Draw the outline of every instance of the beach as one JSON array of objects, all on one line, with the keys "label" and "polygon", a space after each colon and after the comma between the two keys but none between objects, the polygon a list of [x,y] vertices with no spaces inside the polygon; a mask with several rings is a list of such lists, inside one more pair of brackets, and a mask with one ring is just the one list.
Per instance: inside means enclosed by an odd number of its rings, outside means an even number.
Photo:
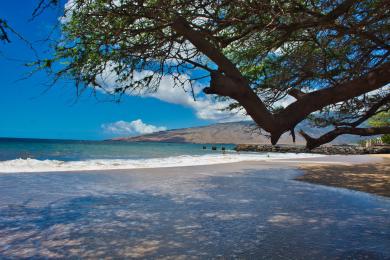
[{"label": "beach", "polygon": [[388,155],[372,155],[373,158],[379,158],[382,160],[369,163],[362,163],[358,164],[354,163],[350,163],[328,166],[330,165],[314,165],[306,164],[301,167],[306,174],[297,177],[296,180],[304,181],[316,184],[345,188],[371,193],[383,196],[390,197],[390,156]]},{"label": "beach", "polygon": [[389,243],[390,231],[390,198],[352,190],[313,184],[295,180],[311,167],[346,167],[359,164],[381,164],[385,161],[380,157],[364,156],[326,156],[317,158],[252,161],[221,164],[143,169],[59,172],[0,173],[0,258],[79,258],[94,259],[98,258],[179,259],[241,258],[246,259],[387,259],[390,255]]}]

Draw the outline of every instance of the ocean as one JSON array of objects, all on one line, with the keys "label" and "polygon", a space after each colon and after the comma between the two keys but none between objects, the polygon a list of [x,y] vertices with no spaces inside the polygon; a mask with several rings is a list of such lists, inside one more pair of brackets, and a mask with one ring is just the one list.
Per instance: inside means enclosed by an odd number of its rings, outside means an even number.
[{"label": "ocean", "polygon": [[[267,160],[289,158],[304,158],[318,156],[310,154],[289,154],[267,153],[237,153],[234,149],[234,144],[206,144],[172,143],[132,142],[108,141],[83,141],[61,140],[28,139],[12,138],[0,138],[0,172],[39,172],[62,171],[102,170],[119,169],[150,168],[181,166],[204,165],[248,161]],[[215,150],[211,149],[212,145],[218,148]],[[223,146],[226,151],[221,151]]]}]

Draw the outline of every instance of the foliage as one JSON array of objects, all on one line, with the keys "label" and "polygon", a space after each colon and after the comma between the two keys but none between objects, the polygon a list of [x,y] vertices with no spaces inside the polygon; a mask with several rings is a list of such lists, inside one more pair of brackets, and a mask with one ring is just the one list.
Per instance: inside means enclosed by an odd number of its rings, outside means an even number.
[{"label": "foliage", "polygon": [[390,110],[388,111],[382,112],[372,117],[368,122],[371,126],[376,127],[390,126]]},{"label": "foliage", "polygon": [[[371,126],[376,127],[385,127],[390,126],[390,110],[388,111],[382,112],[372,117],[368,122]],[[386,134],[381,137],[383,143],[390,144],[390,134]]]},{"label": "foliage", "polygon": [[0,20],[0,42],[10,42],[7,31],[8,26],[6,22],[7,21],[5,21],[1,19]]},{"label": "foliage", "polygon": [[[10,43],[11,42],[9,34],[13,34],[17,36],[20,39],[28,43],[29,44],[27,40],[10,26],[5,20],[0,17],[0,42]],[[31,16],[30,21],[32,20],[41,14],[47,9],[54,6],[58,6],[60,2],[60,0],[37,0],[37,5],[34,9]]]},{"label": "foliage", "polygon": [[[63,36],[55,46],[55,56],[43,61],[38,61],[37,65],[54,73],[55,78],[68,77],[75,79],[79,88],[93,87],[106,89],[111,94],[120,96],[127,92],[152,92],[157,89],[163,76],[171,76],[177,85],[189,90],[196,81],[210,82],[210,88],[205,89],[205,94],[215,94],[233,100],[231,108],[244,107],[260,127],[272,133],[277,141],[281,133],[294,128],[299,121],[309,117],[315,126],[356,127],[369,118],[389,107],[390,92],[387,78],[374,81],[384,83],[368,90],[351,94],[340,101],[335,95],[318,107],[307,99],[301,102],[300,97],[308,93],[321,95],[321,90],[339,88],[349,82],[360,81],[363,85],[366,77],[374,70],[388,65],[390,50],[390,10],[388,1],[382,0],[324,0],[304,1],[200,0],[73,0],[66,5],[65,15],[61,18]],[[311,107],[299,117],[294,115],[294,108],[289,110],[283,102],[292,102],[293,96],[301,112],[306,105]],[[244,104],[252,92],[261,98],[250,105]],[[245,86],[239,91],[227,91],[229,84]],[[223,88],[217,91],[216,86],[222,82],[216,80],[225,79]]]},{"label": "foliage", "polygon": [[381,137],[383,143],[388,144],[390,144],[390,135],[388,134],[386,134]]}]

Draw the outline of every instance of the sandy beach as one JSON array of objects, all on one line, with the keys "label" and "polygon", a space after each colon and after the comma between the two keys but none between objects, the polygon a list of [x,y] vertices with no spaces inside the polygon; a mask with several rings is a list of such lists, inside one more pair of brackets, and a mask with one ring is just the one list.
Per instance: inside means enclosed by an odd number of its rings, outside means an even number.
[{"label": "sandy beach", "polygon": [[358,163],[379,163],[386,169],[387,162],[382,157],[362,156],[336,156],[294,160],[284,160],[268,162],[245,162],[217,165],[147,169],[104,171],[0,174],[0,258],[77,258],[94,259],[98,258],[181,259],[239,258],[244,259],[386,259],[390,257],[389,241],[390,233],[390,200],[385,197],[347,189],[343,189],[294,180],[305,173],[320,174],[316,169],[345,169],[340,167],[364,167]]},{"label": "sandy beach", "polygon": [[380,158],[381,161],[376,160],[369,163],[355,163],[335,165],[315,165],[305,164],[300,167],[305,172],[304,175],[297,177],[296,180],[304,181],[316,184],[345,188],[371,193],[383,196],[390,197],[390,155],[370,155],[374,158]]}]

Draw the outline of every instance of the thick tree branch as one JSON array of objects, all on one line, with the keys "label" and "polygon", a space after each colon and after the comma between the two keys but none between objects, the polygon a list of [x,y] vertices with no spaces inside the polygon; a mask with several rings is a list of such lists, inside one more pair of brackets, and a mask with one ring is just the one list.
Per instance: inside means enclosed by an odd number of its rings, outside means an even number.
[{"label": "thick tree branch", "polygon": [[300,132],[301,136],[305,137],[306,143],[307,141],[306,146],[310,150],[320,146],[320,145],[328,143],[332,141],[339,136],[345,134],[357,135],[362,136],[369,136],[383,134],[390,134],[390,127],[381,127],[363,128],[345,127],[341,127],[333,130],[317,138],[314,138],[310,136],[302,130]]},{"label": "thick tree branch", "polygon": [[276,139],[275,144],[279,137],[278,134],[279,127],[275,121],[273,115],[268,111],[266,107],[257,95],[248,85],[236,81],[217,71],[213,71],[211,75],[210,87],[204,89],[205,94],[216,94],[222,96],[226,96],[231,98],[239,102],[245,109],[247,113],[251,116],[258,126],[271,133],[271,141]]},{"label": "thick tree branch", "polygon": [[306,93],[305,93],[302,91],[298,89],[291,89],[288,93],[289,95],[293,97],[297,100],[301,99]]},{"label": "thick tree branch", "polygon": [[277,26],[277,29],[284,30],[286,33],[286,38],[295,31],[302,29],[315,27],[320,26],[325,26],[329,24],[333,25],[335,20],[339,17],[348,12],[351,7],[358,1],[355,0],[347,0],[343,2],[330,12],[324,15],[319,13],[317,19],[307,19],[299,22],[293,23],[287,25],[285,24],[281,24]]},{"label": "thick tree branch", "polygon": [[[192,76],[197,76],[197,70],[202,69],[211,78],[210,86],[204,89],[205,93],[228,97],[240,104],[259,127],[271,134],[271,141],[274,145],[283,133],[290,131],[294,139],[294,127],[312,113],[318,111],[323,122],[327,122],[329,115],[323,108],[334,107],[334,117],[346,127],[355,128],[360,121],[370,117],[369,107],[362,112],[361,107],[373,106],[374,100],[361,98],[363,94],[381,88],[387,93],[384,88],[390,81],[390,65],[386,48],[388,14],[382,6],[382,0],[373,5],[360,0],[341,0],[327,3],[317,2],[252,2],[244,3],[233,1],[166,1],[134,3],[129,1],[122,5],[108,4],[104,2],[82,1],[71,11],[76,13],[64,27],[65,38],[58,43],[54,61],[69,61],[75,69],[66,74],[87,85],[106,69],[105,64],[109,63],[118,76],[117,84],[127,86],[118,89],[137,91],[142,88],[154,90],[158,87],[164,74],[168,74],[174,78],[175,84],[183,86],[195,78],[182,81],[178,75],[188,72]],[[288,94],[298,99],[283,110],[267,108]],[[153,78],[148,76],[140,83],[128,85],[128,80],[138,73],[140,69],[154,71]],[[303,85],[316,90],[307,94],[298,90],[287,91],[292,87],[302,89]],[[40,10],[52,0],[38,0]],[[286,50],[274,56],[280,45]],[[325,88],[324,82],[332,82],[334,87]],[[383,110],[384,105],[375,112]]]},{"label": "thick tree branch", "polygon": [[211,72],[211,78],[210,87],[204,89],[205,94],[216,94],[222,96],[226,96],[236,100],[244,107],[247,112],[261,128],[271,133],[271,142],[276,143],[280,136],[279,127],[275,121],[273,116],[266,107],[257,95],[249,86],[247,81],[233,63],[206,39],[202,33],[191,28],[187,21],[180,17],[172,24],[172,28],[178,33],[188,40],[200,51],[218,65],[218,71]]},{"label": "thick tree branch", "polygon": [[360,1],[352,0],[346,0],[339,5],[329,13],[325,16],[324,15],[324,20],[328,20],[332,21],[336,19],[342,15],[348,12],[351,7],[355,4],[359,2]]},{"label": "thick tree branch", "polygon": [[283,131],[287,131],[305,118],[311,113],[321,109],[326,106],[350,99],[380,88],[390,83],[390,62],[387,62],[359,78],[347,82],[334,87],[322,89],[306,94],[296,101],[288,106],[276,116],[277,121],[283,122]]},{"label": "thick tree branch", "polygon": [[[214,94],[231,97],[239,102],[245,108],[248,113],[261,128],[271,133],[271,142],[276,143],[283,132],[291,129],[310,114],[326,106],[361,95],[368,92],[382,87],[390,82],[390,63],[386,63],[359,78],[334,87],[323,89],[306,94],[302,92],[293,90],[289,94],[295,97],[297,101],[293,103],[274,117],[268,110],[264,104],[248,85],[246,80],[232,62],[228,59],[199,32],[191,28],[189,24],[182,18],[179,18],[171,25],[174,30],[188,40],[204,54],[217,64],[219,68],[225,75],[219,72],[213,73],[212,74],[210,87],[205,89],[205,94]],[[346,11],[347,6],[342,10]],[[350,4],[350,1],[346,1]]]},{"label": "thick tree branch", "polygon": [[383,98],[378,102],[371,106],[371,108],[363,115],[357,120],[351,123],[342,123],[337,126],[347,126],[356,127],[358,126],[367,120],[378,112],[378,109],[387,104],[389,104],[390,100],[390,94]]},{"label": "thick tree branch", "polygon": [[208,41],[204,37],[202,33],[191,28],[188,22],[183,18],[179,16],[172,24],[172,28],[178,33],[191,42],[200,51],[216,64],[217,64],[220,70],[224,72],[231,77],[235,78],[239,80],[244,80],[243,76],[233,63],[227,58],[214,46]]}]

